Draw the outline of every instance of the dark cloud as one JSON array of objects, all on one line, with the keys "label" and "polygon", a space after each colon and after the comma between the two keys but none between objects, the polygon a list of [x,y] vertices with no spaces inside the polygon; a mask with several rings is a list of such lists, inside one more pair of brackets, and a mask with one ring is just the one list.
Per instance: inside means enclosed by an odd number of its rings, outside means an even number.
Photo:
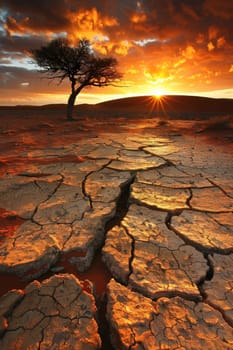
[{"label": "dark cloud", "polygon": [[167,39],[183,37],[184,41],[194,39],[198,31],[207,33],[210,25],[219,27],[230,39],[230,31],[232,28],[231,18],[233,13],[231,1],[223,0],[220,2],[217,0],[168,0],[159,1],[155,0],[128,1],[124,0],[106,1],[107,0],[98,1],[54,0],[50,1],[44,0],[39,1],[17,0],[2,0],[2,6],[7,13],[5,27],[9,34],[28,32],[32,34],[57,32],[67,32],[70,36],[73,32],[83,34],[93,32],[101,33],[110,37],[110,40],[119,40],[119,35],[122,39],[129,40],[145,39],[153,36],[160,39]]},{"label": "dark cloud", "polygon": [[[233,20],[233,3],[231,0],[227,1],[228,0],[223,1],[215,0],[205,0],[204,2],[204,6],[203,6],[207,13],[208,13],[216,18],[222,18],[225,20]],[[232,22],[231,25],[233,26]]]},{"label": "dark cloud", "polygon": [[3,88],[3,87],[8,88],[12,88],[14,83],[21,83],[22,81],[34,79],[35,75],[35,72],[29,70],[16,67],[12,67],[1,65],[0,66],[0,87]]},{"label": "dark cloud", "polygon": [[12,66],[0,65],[0,89],[3,89],[7,91],[13,90],[22,89],[28,93],[39,93],[43,91],[43,93],[51,93],[51,91],[62,92],[67,91],[67,84],[63,85],[59,85],[54,81],[50,81],[48,80],[36,70],[29,70],[25,68],[21,68]]},{"label": "dark cloud", "polygon": [[8,12],[8,14],[6,26],[9,31],[13,31],[21,28],[30,29],[34,31],[47,30],[65,30],[69,23],[66,17],[67,7],[65,1],[59,0],[54,0],[50,1],[44,0],[33,0],[35,1],[21,0],[22,1],[12,0],[8,1],[2,0],[2,8]]},{"label": "dark cloud", "polygon": [[2,51],[6,51],[10,54],[12,52],[19,52],[23,53],[28,52],[33,48],[38,48],[47,40],[46,36],[40,35],[41,36],[33,35],[24,37],[24,36],[15,35],[11,37],[4,35],[0,33],[0,50]]}]

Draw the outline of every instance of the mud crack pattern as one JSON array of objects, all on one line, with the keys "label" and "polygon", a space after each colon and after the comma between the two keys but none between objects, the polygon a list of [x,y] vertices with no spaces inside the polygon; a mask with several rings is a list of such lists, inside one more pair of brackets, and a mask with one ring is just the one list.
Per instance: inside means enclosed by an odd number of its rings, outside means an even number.
[{"label": "mud crack pattern", "polygon": [[[32,164],[25,162],[18,170],[1,172],[0,187],[1,226],[0,271],[4,275],[12,273],[30,282],[25,288],[8,292],[0,299],[0,349],[60,349],[106,349],[99,336],[97,310],[99,301],[92,284],[67,273],[61,263],[63,256],[69,256],[69,261],[77,272],[88,271],[97,252],[101,251],[102,258],[113,276],[107,287],[107,302],[106,313],[113,348],[131,350],[180,349],[184,350],[219,349],[233,349],[233,287],[232,283],[233,235],[233,220],[232,155],[230,150],[217,145],[210,153],[210,145],[195,137],[166,132],[162,128],[156,131],[143,133],[135,132],[106,133],[88,138],[88,134],[77,142],[69,142],[61,147],[53,143],[47,148],[30,149]],[[43,274],[62,269],[63,273],[44,279]],[[17,155],[22,158],[29,156],[23,151]],[[32,280],[40,278],[40,282]]]}]

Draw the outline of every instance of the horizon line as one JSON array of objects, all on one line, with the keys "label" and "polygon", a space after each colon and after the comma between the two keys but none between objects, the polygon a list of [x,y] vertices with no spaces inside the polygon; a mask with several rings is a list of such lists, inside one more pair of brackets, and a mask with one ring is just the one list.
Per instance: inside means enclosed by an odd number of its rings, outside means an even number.
[{"label": "horizon line", "polygon": [[[94,106],[100,104],[109,102],[114,101],[127,99],[134,98],[146,97],[150,98],[155,97],[156,99],[156,94],[142,94],[140,95],[128,95],[120,97],[112,98],[108,99],[98,102],[91,103],[85,102],[83,102],[75,104],[75,106],[87,105]],[[166,93],[161,95],[157,98],[164,98],[169,96],[180,97],[193,97],[206,99],[221,100],[233,100],[233,97],[218,97],[207,95],[207,96],[199,94],[195,94],[177,93]],[[55,105],[62,105],[66,106],[67,104],[66,102],[62,103],[56,102],[55,103],[31,104],[24,103],[10,104],[0,104],[0,107],[21,107],[19,106],[26,107],[39,107]]]}]

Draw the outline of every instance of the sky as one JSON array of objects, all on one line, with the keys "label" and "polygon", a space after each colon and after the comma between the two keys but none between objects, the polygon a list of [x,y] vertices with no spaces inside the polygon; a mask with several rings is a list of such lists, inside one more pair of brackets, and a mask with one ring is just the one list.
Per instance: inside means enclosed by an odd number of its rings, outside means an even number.
[{"label": "sky", "polygon": [[93,49],[100,57],[109,56],[115,57],[119,63],[118,69],[123,75],[121,87],[88,88],[79,95],[77,103],[94,103],[123,97],[141,95],[178,94],[233,98],[233,0],[97,0],[1,0],[0,7],[0,105],[41,105],[51,103],[66,103],[70,92],[69,80],[61,84],[45,79],[32,59],[30,52],[58,37],[67,37],[73,46],[82,37],[90,40]]}]

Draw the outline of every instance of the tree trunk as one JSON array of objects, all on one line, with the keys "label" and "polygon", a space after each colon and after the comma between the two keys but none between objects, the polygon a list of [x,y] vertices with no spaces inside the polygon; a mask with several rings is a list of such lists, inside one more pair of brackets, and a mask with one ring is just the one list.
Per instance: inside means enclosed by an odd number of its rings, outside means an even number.
[{"label": "tree trunk", "polygon": [[77,96],[86,85],[87,87],[87,84],[83,84],[78,87],[79,88],[74,89],[74,87],[72,84],[72,92],[69,97],[68,101],[67,110],[67,120],[71,121],[74,120],[73,117],[73,109],[75,101]]},{"label": "tree trunk", "polygon": [[71,121],[74,120],[73,117],[73,109],[75,101],[77,95],[76,91],[73,91],[69,97],[67,107],[67,120]]}]

